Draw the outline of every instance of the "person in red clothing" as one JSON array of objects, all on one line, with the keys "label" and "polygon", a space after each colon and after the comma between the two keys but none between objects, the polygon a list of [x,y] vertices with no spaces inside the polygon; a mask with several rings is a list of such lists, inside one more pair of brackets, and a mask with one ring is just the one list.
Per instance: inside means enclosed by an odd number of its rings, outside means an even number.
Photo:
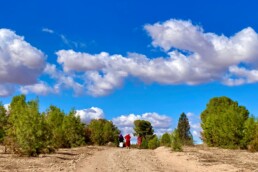
[{"label": "person in red clothing", "polygon": [[131,137],[130,134],[128,134],[124,137],[126,141],[125,144],[126,148],[130,149],[130,141]]},{"label": "person in red clothing", "polygon": [[142,137],[139,135],[137,138],[137,143],[139,149],[142,143]]}]

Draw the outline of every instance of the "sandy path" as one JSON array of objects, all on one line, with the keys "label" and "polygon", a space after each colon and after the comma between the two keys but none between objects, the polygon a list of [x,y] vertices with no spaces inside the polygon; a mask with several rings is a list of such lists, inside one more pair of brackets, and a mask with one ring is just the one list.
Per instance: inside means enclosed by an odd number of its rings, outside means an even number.
[{"label": "sandy path", "polygon": [[191,147],[184,147],[182,152],[175,152],[171,151],[171,148],[161,147],[154,150],[134,149],[130,149],[102,146],[86,146],[69,149],[60,149],[56,152],[52,154],[42,154],[37,157],[27,157],[10,154],[6,154],[0,151],[0,172],[54,172],[58,171],[67,172],[114,172],[119,171],[149,172],[153,171],[160,172],[258,172],[258,152],[253,153],[243,150],[231,150],[216,148],[211,148],[200,145]]},{"label": "sandy path", "polygon": [[[257,154],[253,154],[242,152],[241,151],[234,154],[233,155],[233,151],[224,152],[220,149],[210,150],[207,151],[203,149],[197,148],[187,148],[182,152],[171,152],[169,148],[161,147],[154,150],[135,149],[115,148],[107,147],[101,151],[97,152],[92,156],[88,157],[80,162],[76,166],[76,172],[120,172],[124,171],[145,172],[152,172],[150,171],[162,172],[221,172],[225,171],[230,172],[238,172],[242,171],[247,172],[257,172],[258,162],[257,163],[258,158]],[[244,160],[244,164],[240,164]],[[251,156],[253,157],[247,157],[246,155]],[[239,158],[242,157],[242,160]]]},{"label": "sandy path", "polygon": [[134,171],[164,171],[161,163],[156,156],[155,151],[151,150],[134,149],[118,148],[111,148],[97,153],[93,156],[85,160],[79,164],[76,171],[79,172],[91,172],[95,171],[104,172],[102,171],[112,172],[117,171],[115,172]]}]

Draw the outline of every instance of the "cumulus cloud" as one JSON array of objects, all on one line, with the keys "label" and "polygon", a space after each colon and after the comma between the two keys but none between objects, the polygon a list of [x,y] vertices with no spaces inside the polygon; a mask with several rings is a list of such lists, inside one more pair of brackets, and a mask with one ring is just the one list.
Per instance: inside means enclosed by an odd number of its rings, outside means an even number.
[{"label": "cumulus cloud", "polygon": [[[172,19],[162,23],[149,24],[144,27],[153,40],[152,45],[156,47],[160,47],[167,53],[166,57],[153,58],[151,59],[142,54],[130,53],[125,57],[118,54],[111,55],[106,52],[102,52],[98,54],[93,54],[78,52],[71,50],[61,50],[56,53],[58,57],[58,63],[62,65],[64,72],[83,76],[85,81],[83,84],[89,94],[96,96],[101,96],[109,94],[115,89],[120,88],[127,77],[134,77],[146,83],[175,84],[187,84],[191,85],[217,81],[227,85],[236,85],[257,82],[257,75],[256,66],[258,66],[258,52],[256,47],[258,47],[258,35],[253,29],[249,27],[242,30],[230,37],[213,33],[205,33],[203,28],[197,25],[193,25],[191,21],[175,20]],[[245,64],[251,67],[241,69],[239,66]]]},{"label": "cumulus cloud", "polygon": [[93,119],[100,119],[104,118],[104,114],[103,110],[97,107],[91,107],[91,108],[79,110],[76,110],[76,114],[78,117],[79,115],[82,121],[83,122],[87,124]]},{"label": "cumulus cloud", "polygon": [[[228,85],[232,86],[237,85],[241,85],[245,83],[254,83],[258,81],[258,70],[256,69],[249,69],[249,70],[243,67],[234,66],[230,66],[232,67],[229,67],[229,73],[227,77],[226,76],[223,82]],[[235,79],[232,79],[233,78]]]},{"label": "cumulus cloud", "polygon": [[41,83],[35,83],[37,84],[23,86],[20,88],[20,92],[23,94],[34,93],[38,95],[46,95],[50,93],[55,93],[59,92],[48,85],[48,84],[44,82],[39,82]]},{"label": "cumulus cloud", "polygon": [[17,35],[14,31],[7,29],[0,29],[0,88],[1,86],[0,96],[8,96],[14,92],[17,85],[29,85],[37,83],[38,78],[42,72],[45,66],[45,56],[42,52],[25,41],[23,37]]},{"label": "cumulus cloud", "polygon": [[130,133],[132,136],[134,124],[134,121],[139,119],[141,120],[145,120],[150,121],[155,131],[155,134],[160,135],[161,135],[166,132],[170,132],[172,131],[171,127],[172,119],[169,117],[165,115],[161,115],[155,112],[152,113],[145,113],[141,115],[132,114],[126,115],[122,115],[118,117],[112,119],[113,122],[122,132],[124,134]]},{"label": "cumulus cloud", "polygon": [[83,84],[81,84],[75,81],[76,76],[75,76],[68,74],[65,73],[59,69],[57,69],[56,65],[48,63],[45,68],[44,70],[44,74],[46,74],[50,76],[50,78],[54,79],[56,82],[52,89],[52,92],[57,93],[64,89],[72,89],[74,92],[76,96],[81,95],[82,95],[85,89]]},{"label": "cumulus cloud", "polygon": [[[193,25],[190,21],[176,20],[172,19],[162,23],[156,23],[152,25],[146,25],[145,28],[153,40],[152,43],[153,46],[163,48],[166,52],[173,51],[172,49],[177,49],[184,50],[191,53],[187,57],[191,69],[193,69],[194,74],[198,74],[196,79],[206,73],[210,74],[210,80],[228,80],[231,82],[224,82],[225,84],[234,85],[248,83],[251,78],[245,80],[237,78],[240,76],[235,73],[236,78],[229,78],[231,72],[230,68],[233,66],[238,66],[242,63],[250,65],[255,68],[257,65],[258,52],[256,47],[258,46],[258,35],[250,26],[240,31],[231,37],[227,37],[223,35],[217,35],[213,33],[205,33],[202,27]],[[196,73],[199,69],[203,69],[200,73]],[[180,67],[187,67],[184,64]],[[203,78],[207,81],[207,78]]]},{"label": "cumulus cloud", "polygon": [[0,84],[0,97],[6,97],[10,95],[14,92],[15,92],[15,85],[11,84]]},{"label": "cumulus cloud", "polygon": [[[53,93],[57,93],[64,89],[73,89],[75,95],[82,95],[86,93],[95,96],[104,96],[110,94],[116,89],[121,88],[126,78],[131,77],[138,79],[145,83],[155,83],[171,85],[178,84],[186,84],[191,85],[212,82],[219,82],[231,86],[249,83],[256,83],[258,80],[258,49],[258,35],[251,27],[247,27],[231,36],[219,35],[207,32],[199,25],[195,25],[190,21],[172,19],[167,21],[151,24],[147,24],[143,27],[152,39],[152,46],[161,48],[167,55],[163,57],[149,58],[145,55],[134,53],[130,53],[126,56],[104,52],[97,54],[92,54],[84,52],[77,52],[73,50],[60,50],[56,52],[58,65],[49,64],[45,65],[45,57],[43,53],[25,41],[23,37],[16,35],[13,31],[6,29],[0,29],[0,85],[1,87],[0,96],[8,96],[16,89],[17,85],[22,85],[20,90],[24,93],[31,92],[43,94]],[[49,86],[45,83],[37,80],[43,71],[48,75],[56,82],[53,86]],[[71,47],[76,47],[75,43],[69,40],[62,34],[57,33],[53,30],[48,28],[43,28],[41,31],[57,35],[67,44],[75,44]]]}]

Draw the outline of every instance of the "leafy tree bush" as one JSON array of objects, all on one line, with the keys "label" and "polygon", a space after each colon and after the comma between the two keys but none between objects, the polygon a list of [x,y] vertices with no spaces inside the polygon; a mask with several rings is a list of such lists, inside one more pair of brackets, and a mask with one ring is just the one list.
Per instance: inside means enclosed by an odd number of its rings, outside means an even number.
[{"label": "leafy tree bush", "polygon": [[247,147],[250,143],[253,139],[254,141],[256,130],[256,123],[254,117],[251,117],[247,119],[244,124],[243,135],[243,139],[241,141],[241,147],[243,148],[247,148]]},{"label": "leafy tree bush", "polygon": [[5,145],[11,152],[20,153],[20,145],[18,144],[17,137],[17,132],[18,128],[21,128],[22,124],[20,120],[21,117],[26,114],[27,105],[26,103],[26,99],[24,95],[19,95],[21,96],[14,96],[10,104],[9,108],[10,110],[8,119],[7,124],[6,136],[4,139],[4,143]]},{"label": "leafy tree bush", "polygon": [[148,140],[147,139],[143,137],[142,140],[142,144],[140,146],[141,149],[148,149]]},{"label": "leafy tree bush", "polygon": [[12,100],[10,107],[10,112],[8,120],[8,127],[6,139],[5,143],[7,147],[16,152],[21,154],[25,154],[31,156],[37,155],[42,152],[45,147],[44,140],[45,140],[44,131],[44,123],[43,119],[38,110],[38,100],[33,100],[27,103],[26,102],[26,98],[23,94],[19,96],[15,96]]},{"label": "leafy tree bush", "polygon": [[170,147],[171,145],[171,138],[170,134],[166,132],[166,133],[163,134],[160,140],[160,145]]},{"label": "leafy tree bush", "polygon": [[202,112],[201,117],[202,122],[201,125],[203,130],[202,135],[202,140],[209,146],[215,146],[229,148],[236,148],[241,146],[241,141],[244,136],[243,132],[244,128],[244,122],[248,119],[249,113],[247,109],[243,106],[239,106],[237,102],[235,102],[230,99],[226,97],[218,97],[211,99],[207,105],[206,109]]},{"label": "leafy tree bush", "polygon": [[84,125],[81,121],[79,116],[75,116],[76,112],[73,110],[71,110],[69,114],[65,116],[62,124],[62,128],[64,135],[64,147],[69,147],[67,148],[79,146],[85,144],[84,129]]},{"label": "leafy tree bush", "polygon": [[5,135],[6,135],[6,131],[7,123],[8,118],[6,110],[0,101],[0,143],[3,143]]},{"label": "leafy tree bush", "polygon": [[50,145],[50,147],[57,148],[65,147],[66,143],[65,144],[64,131],[62,127],[63,125],[64,116],[65,118],[65,113],[58,108],[58,107],[51,105],[47,110],[45,116],[46,126],[50,132],[49,135],[49,141],[48,145]]},{"label": "leafy tree bush", "polygon": [[185,113],[182,113],[180,116],[177,127],[178,132],[179,136],[180,139],[182,144],[185,145],[193,145],[193,139],[192,135],[190,131],[190,126],[189,121]]},{"label": "leafy tree bush", "polygon": [[248,150],[250,150],[252,152],[258,151],[258,121],[256,121],[255,125],[256,125],[253,139],[251,140],[248,146]]},{"label": "leafy tree bush", "polygon": [[104,119],[100,119],[96,120],[96,119],[90,122],[87,127],[89,129],[90,133],[90,137],[91,141],[95,144],[102,145],[106,144],[109,142],[117,142],[117,139],[118,135],[120,132],[114,124],[110,121]]},{"label": "leafy tree bush", "polygon": [[158,138],[155,134],[154,137],[151,138],[148,142],[148,148],[151,149],[157,149],[155,148],[159,147],[160,143],[159,144],[159,139]]},{"label": "leafy tree bush", "polygon": [[178,130],[179,129],[176,129],[172,132],[171,137],[171,147],[173,151],[182,151],[182,145]]},{"label": "leafy tree bush", "polygon": [[142,137],[142,143],[140,147],[140,148],[147,149],[148,149],[149,145],[149,141],[153,138],[153,135],[154,131],[152,126],[150,122],[145,120],[135,120],[134,123],[134,132],[135,130],[134,134],[135,136],[139,136]]},{"label": "leafy tree bush", "polygon": [[134,123],[134,131],[135,131],[134,135],[140,136],[146,138],[146,136],[152,136],[154,132],[153,128],[150,122],[145,120],[135,120]]}]

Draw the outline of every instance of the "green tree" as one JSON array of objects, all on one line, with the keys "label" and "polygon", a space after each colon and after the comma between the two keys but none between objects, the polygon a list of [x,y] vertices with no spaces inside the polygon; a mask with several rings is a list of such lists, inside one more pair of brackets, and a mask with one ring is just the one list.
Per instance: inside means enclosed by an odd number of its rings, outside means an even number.
[{"label": "green tree", "polygon": [[182,145],[178,130],[179,129],[175,129],[171,134],[171,147],[173,151],[182,151]]},{"label": "green tree", "polygon": [[44,125],[43,119],[41,116],[38,110],[38,100],[33,100],[27,103],[27,113],[23,114],[24,115],[19,116],[19,124],[17,128],[16,129],[16,137],[22,153],[30,156],[34,156],[39,154],[45,147],[44,140],[45,142],[44,135],[44,129],[43,131]]},{"label": "green tree", "polygon": [[258,151],[258,122],[257,120],[255,124],[256,124],[254,135],[253,133],[254,136],[252,140],[248,146],[248,150],[252,151],[253,152]]},{"label": "green tree", "polygon": [[155,134],[148,142],[148,148],[151,149],[157,149],[155,148],[159,147],[160,143],[158,138]]},{"label": "green tree", "polygon": [[247,148],[247,147],[250,143],[250,142],[254,140],[256,131],[256,125],[255,118],[253,117],[251,117],[247,119],[244,124],[243,135],[243,139],[241,141],[241,147],[243,148]]},{"label": "green tree", "polygon": [[52,105],[47,109],[47,111],[45,115],[46,126],[50,132],[49,135],[49,145],[54,148],[58,148],[65,147],[66,142],[65,144],[64,132],[62,126],[63,126],[63,122],[65,115],[66,114],[57,107]]},{"label": "green tree", "polygon": [[9,114],[7,128],[6,132],[6,136],[4,140],[4,143],[6,147],[7,148],[13,152],[18,153],[20,153],[20,145],[18,144],[17,137],[17,130],[22,127],[22,121],[19,119],[26,115],[27,111],[27,108],[26,99],[25,95],[19,95],[13,97],[9,107]]},{"label": "green tree", "polygon": [[202,139],[207,145],[211,146],[215,146],[231,148],[241,147],[241,141],[245,135],[243,133],[245,121],[248,119],[249,113],[247,109],[243,106],[239,106],[237,102],[235,102],[230,99],[226,97],[216,97],[211,99],[207,105],[206,109],[202,112],[201,117],[202,122],[201,125],[203,130],[202,135]]},{"label": "green tree", "polygon": [[7,112],[5,108],[0,101],[0,143],[3,143],[5,135],[6,135],[6,131],[7,123],[8,117],[7,119],[8,115],[7,117]]},{"label": "green tree", "polygon": [[88,124],[87,128],[89,129],[90,133],[90,138],[93,144],[103,145],[109,142],[117,142],[117,138],[120,131],[117,128],[112,122],[104,119],[94,119]]},{"label": "green tree", "polygon": [[112,142],[116,145],[118,145],[118,141],[117,137],[120,132],[119,131],[117,127],[110,121],[109,121],[105,123],[103,127],[103,132],[104,130],[103,137],[105,143]]},{"label": "green tree", "polygon": [[146,138],[146,136],[152,136],[154,132],[153,128],[150,122],[145,120],[135,120],[134,123],[134,131],[135,131],[134,135],[140,136]]},{"label": "green tree", "polygon": [[64,147],[74,147],[83,145],[85,143],[84,130],[84,124],[81,122],[80,117],[75,115],[77,113],[73,110],[72,109],[66,117],[65,115],[63,122],[62,127],[64,134],[64,143],[65,141]]},{"label": "green tree", "polygon": [[154,131],[152,126],[150,122],[145,120],[135,120],[134,123],[134,135],[142,137],[142,143],[140,147],[144,149],[150,148],[149,147],[149,142],[153,137]]},{"label": "green tree", "polygon": [[181,143],[184,145],[193,145],[193,139],[192,135],[190,131],[190,126],[189,121],[185,113],[182,113],[180,116],[178,123],[177,128],[179,135],[180,140],[181,138]]},{"label": "green tree", "polygon": [[8,120],[9,127],[8,125],[7,135],[5,144],[9,147],[14,151],[21,154],[25,154],[30,156],[34,156],[39,154],[45,147],[44,140],[44,123],[43,119],[38,110],[38,100],[33,100],[26,103],[26,98],[24,95],[16,96],[12,99],[10,106],[10,112]]},{"label": "green tree", "polygon": [[163,146],[167,146],[170,147],[171,145],[171,139],[170,134],[166,132],[166,133],[163,134],[160,140],[160,144]]}]

